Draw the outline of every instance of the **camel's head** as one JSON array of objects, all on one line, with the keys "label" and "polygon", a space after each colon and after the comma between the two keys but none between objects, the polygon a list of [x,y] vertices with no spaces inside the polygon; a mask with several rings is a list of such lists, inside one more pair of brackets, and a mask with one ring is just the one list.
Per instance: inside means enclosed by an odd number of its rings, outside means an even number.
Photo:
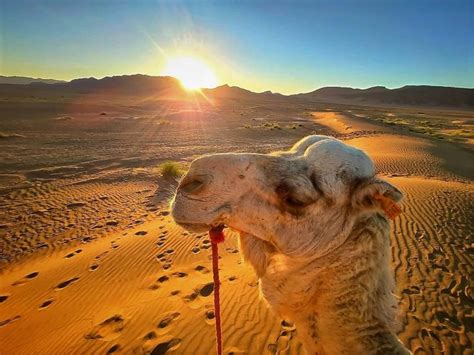
[{"label": "camel's head", "polygon": [[224,224],[246,235],[250,235],[267,242],[283,254],[296,256],[323,255],[343,243],[342,237],[358,216],[368,212],[383,211],[375,195],[379,194],[396,202],[401,199],[401,192],[388,183],[374,176],[374,165],[365,153],[334,138],[314,135],[304,138],[289,151],[269,155],[259,154],[218,154],[201,157],[192,163],[188,172],[181,181],[172,204],[172,215],[177,223],[192,231],[206,231],[213,227]]}]

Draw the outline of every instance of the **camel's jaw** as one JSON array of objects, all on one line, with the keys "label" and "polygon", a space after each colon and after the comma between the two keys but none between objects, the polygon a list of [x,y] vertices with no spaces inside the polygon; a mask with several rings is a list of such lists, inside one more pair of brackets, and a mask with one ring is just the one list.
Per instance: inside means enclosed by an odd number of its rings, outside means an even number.
[{"label": "camel's jaw", "polygon": [[185,223],[175,222],[179,225],[186,230],[193,233],[203,233],[208,231],[212,228],[210,225],[197,223]]}]

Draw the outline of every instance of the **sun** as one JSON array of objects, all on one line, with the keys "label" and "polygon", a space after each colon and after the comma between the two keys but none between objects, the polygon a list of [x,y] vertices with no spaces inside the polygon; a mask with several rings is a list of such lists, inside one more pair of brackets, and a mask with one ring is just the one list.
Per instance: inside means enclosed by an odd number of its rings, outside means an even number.
[{"label": "sun", "polygon": [[173,76],[179,80],[186,89],[191,90],[196,90],[202,88],[208,88],[217,86],[217,79],[213,71],[202,61],[196,58],[190,57],[177,57],[168,60],[163,75]]}]

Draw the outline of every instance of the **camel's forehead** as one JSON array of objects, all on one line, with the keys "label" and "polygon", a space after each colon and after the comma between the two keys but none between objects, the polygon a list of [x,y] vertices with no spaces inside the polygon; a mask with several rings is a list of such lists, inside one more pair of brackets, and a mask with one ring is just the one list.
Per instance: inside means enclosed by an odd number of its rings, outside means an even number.
[{"label": "camel's forehead", "polygon": [[343,142],[336,139],[323,139],[309,146],[304,153],[303,157],[309,165],[317,166],[319,171],[324,172],[331,173],[343,171],[349,173],[355,177],[366,177],[373,176],[375,171],[373,162],[366,153],[361,150],[346,144]]},{"label": "camel's forehead", "polygon": [[249,158],[249,154],[237,153],[217,153],[219,154],[206,155],[201,157],[197,159],[192,162],[190,170],[196,172],[208,171],[212,171],[217,172],[222,170],[229,172],[233,170],[248,170],[251,164],[251,160]]},{"label": "camel's forehead", "polygon": [[337,175],[341,173],[348,174],[353,177],[369,177],[374,175],[374,166],[372,161],[363,151],[331,137],[321,136],[309,136],[298,142],[289,152],[281,152],[276,155],[272,154],[238,153],[221,153],[203,156],[192,162],[190,170],[191,173],[208,173],[230,175],[234,173],[252,174],[258,171],[274,171],[275,169],[288,175],[292,173],[297,174],[299,170],[318,172],[321,175]]}]

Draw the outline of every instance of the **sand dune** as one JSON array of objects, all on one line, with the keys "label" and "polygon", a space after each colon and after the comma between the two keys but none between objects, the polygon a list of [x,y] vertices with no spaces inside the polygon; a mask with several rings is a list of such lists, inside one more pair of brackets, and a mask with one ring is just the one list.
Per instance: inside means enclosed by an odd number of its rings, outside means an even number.
[{"label": "sand dune", "polygon": [[[136,159],[139,145],[132,146],[130,157],[121,150],[121,159],[90,159],[89,163],[70,162],[80,170],[64,169],[63,158],[56,176],[20,172],[29,185],[9,187],[1,198],[0,248],[2,252],[0,295],[0,349],[2,354],[126,353],[181,354],[206,354],[214,352],[214,319],[212,299],[213,288],[210,259],[210,245],[206,235],[188,233],[175,225],[168,214],[167,199],[174,183],[160,178],[156,163],[171,156],[187,161],[204,152],[227,151],[269,151],[288,147],[297,137],[316,132],[334,134],[368,151],[375,160],[378,171],[406,193],[402,216],[392,224],[392,257],[400,302],[401,340],[416,354],[470,354],[473,341],[472,307],[474,303],[471,286],[474,217],[471,152],[451,144],[443,144],[346,114],[329,112],[322,121],[308,114],[271,113],[265,106],[254,111],[229,115],[229,121],[206,121],[173,123],[160,129],[161,134],[173,134],[180,139],[166,150],[168,136],[162,137],[162,144],[143,150],[144,160]],[[249,266],[242,263],[234,234],[229,232],[225,243],[220,245],[224,348],[227,353],[266,353],[303,354],[294,325],[274,316],[259,297],[257,280]],[[284,115],[297,118],[304,126],[296,129],[286,128],[294,119],[283,120]],[[351,126],[349,134],[326,122],[333,118],[339,119],[338,127]],[[278,122],[281,129],[269,129],[260,122]],[[123,144],[139,137],[128,131]],[[196,134],[202,127],[209,128],[205,137]],[[214,139],[212,126],[224,133]],[[251,129],[242,127],[247,122],[254,125]],[[262,118],[256,126],[254,117]]]},{"label": "sand dune", "polygon": [[[115,347],[125,352],[140,352],[169,347],[184,353],[211,353],[214,347],[214,318],[212,300],[213,286],[209,260],[210,245],[205,235],[191,235],[175,226],[167,216],[114,235],[110,235],[78,249],[72,249],[50,255],[47,263],[40,259],[26,263],[3,276],[2,296],[7,297],[2,303],[2,325],[0,332],[2,348],[5,353],[17,353],[106,352]],[[227,351],[246,351],[251,348],[260,353],[264,351],[269,340],[271,348],[286,347],[294,330],[286,331],[286,335],[279,335],[282,330],[291,326],[280,324],[265,306],[255,307],[259,302],[256,279],[249,267],[242,264],[237,250],[234,236],[229,235],[228,241],[221,246],[223,291],[222,301],[225,312],[224,331]]]}]

